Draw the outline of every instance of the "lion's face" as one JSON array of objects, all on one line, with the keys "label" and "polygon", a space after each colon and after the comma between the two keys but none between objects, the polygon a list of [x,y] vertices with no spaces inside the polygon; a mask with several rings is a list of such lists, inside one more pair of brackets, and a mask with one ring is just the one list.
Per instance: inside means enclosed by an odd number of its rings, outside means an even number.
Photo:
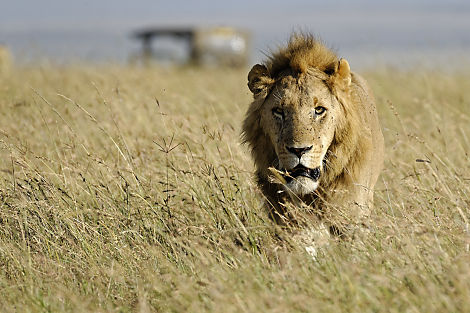
[{"label": "lion's face", "polygon": [[273,145],[277,158],[273,166],[286,173],[285,178],[287,182],[284,186],[291,192],[298,195],[303,195],[311,193],[317,189],[324,167],[325,157],[334,137],[335,130],[338,117],[341,112],[341,106],[337,99],[331,92],[326,83],[312,72],[308,73],[300,78],[295,78],[291,76],[286,76],[277,81],[265,101],[261,110],[261,126]]}]

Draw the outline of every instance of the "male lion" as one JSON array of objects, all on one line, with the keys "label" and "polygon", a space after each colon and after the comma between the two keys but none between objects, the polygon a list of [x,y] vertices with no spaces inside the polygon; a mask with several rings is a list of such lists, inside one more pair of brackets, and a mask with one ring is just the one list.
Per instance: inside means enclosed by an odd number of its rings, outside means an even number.
[{"label": "male lion", "polygon": [[[269,204],[273,218],[280,223],[288,216],[286,203],[307,204],[319,217],[323,216],[328,207],[331,216],[339,208],[347,213],[347,220],[341,225],[358,223],[367,216],[373,204],[373,189],[382,167],[383,159],[383,138],[372,93],[363,78],[352,72],[346,59],[338,59],[334,53],[310,35],[294,34],[286,47],[273,54],[263,65],[256,64],[248,74],[248,86],[254,96],[243,123],[243,140],[250,145],[255,163],[258,183]],[[339,225],[330,224],[331,228],[337,230]]]}]

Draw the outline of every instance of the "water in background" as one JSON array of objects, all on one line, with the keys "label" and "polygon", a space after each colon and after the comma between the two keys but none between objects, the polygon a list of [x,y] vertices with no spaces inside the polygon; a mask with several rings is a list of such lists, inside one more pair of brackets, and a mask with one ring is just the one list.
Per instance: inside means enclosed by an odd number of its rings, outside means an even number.
[{"label": "water in background", "polygon": [[401,67],[407,67],[415,65],[444,68],[458,68],[470,64],[470,5],[462,1],[447,1],[442,3],[436,0],[407,2],[398,0],[392,4],[385,1],[378,4],[368,0],[364,0],[353,3],[342,1],[338,3],[318,5],[318,1],[298,1],[297,5],[277,9],[273,8],[262,16],[255,9],[248,12],[238,11],[234,6],[232,15],[215,14],[218,18],[205,17],[202,12],[180,16],[177,22],[169,17],[155,15],[155,23],[150,14],[144,18],[134,20],[130,19],[117,24],[98,23],[91,21],[82,25],[67,25],[66,29],[59,24],[50,24],[44,23],[38,26],[22,26],[18,24],[7,25],[0,23],[0,43],[6,44],[12,51],[18,63],[28,63],[46,59],[59,63],[79,61],[94,62],[110,62],[127,63],[130,57],[140,51],[140,43],[131,37],[132,31],[146,26],[188,25],[201,26],[225,25],[241,27],[252,32],[252,49],[251,58],[253,63],[262,61],[270,50],[286,42],[289,35],[294,30],[309,31],[319,36],[342,56],[346,57],[354,68],[366,68],[378,65],[389,65]]}]

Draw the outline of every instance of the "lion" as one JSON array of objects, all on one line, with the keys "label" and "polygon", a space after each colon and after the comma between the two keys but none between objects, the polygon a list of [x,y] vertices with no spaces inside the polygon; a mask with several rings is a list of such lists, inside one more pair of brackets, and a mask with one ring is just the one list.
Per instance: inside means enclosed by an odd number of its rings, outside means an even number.
[{"label": "lion", "polygon": [[0,74],[3,73],[8,73],[10,69],[11,65],[11,54],[8,48],[0,43]]},{"label": "lion", "polygon": [[[250,146],[256,169],[257,182],[267,201],[272,218],[281,224],[289,220],[288,204],[305,205],[322,219],[328,211],[330,217],[340,211],[331,208],[341,208],[348,218],[341,225],[355,224],[367,218],[373,205],[374,188],[382,168],[384,153],[384,142],[373,95],[365,80],[357,74],[352,72],[347,61],[339,58],[321,42],[309,34],[293,34],[287,45],[271,55],[265,63],[254,65],[248,75],[248,86],[253,95],[253,100],[248,109],[243,123],[242,140]],[[330,224],[330,231],[338,230],[340,225]]]}]

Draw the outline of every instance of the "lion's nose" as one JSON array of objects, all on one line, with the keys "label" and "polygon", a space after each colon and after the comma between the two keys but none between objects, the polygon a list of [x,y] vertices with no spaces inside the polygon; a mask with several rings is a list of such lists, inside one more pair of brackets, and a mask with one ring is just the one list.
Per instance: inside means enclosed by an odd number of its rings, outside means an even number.
[{"label": "lion's nose", "polygon": [[310,147],[286,147],[286,149],[290,152],[294,154],[299,158],[301,158],[302,155],[312,149],[312,146],[308,146]]}]

